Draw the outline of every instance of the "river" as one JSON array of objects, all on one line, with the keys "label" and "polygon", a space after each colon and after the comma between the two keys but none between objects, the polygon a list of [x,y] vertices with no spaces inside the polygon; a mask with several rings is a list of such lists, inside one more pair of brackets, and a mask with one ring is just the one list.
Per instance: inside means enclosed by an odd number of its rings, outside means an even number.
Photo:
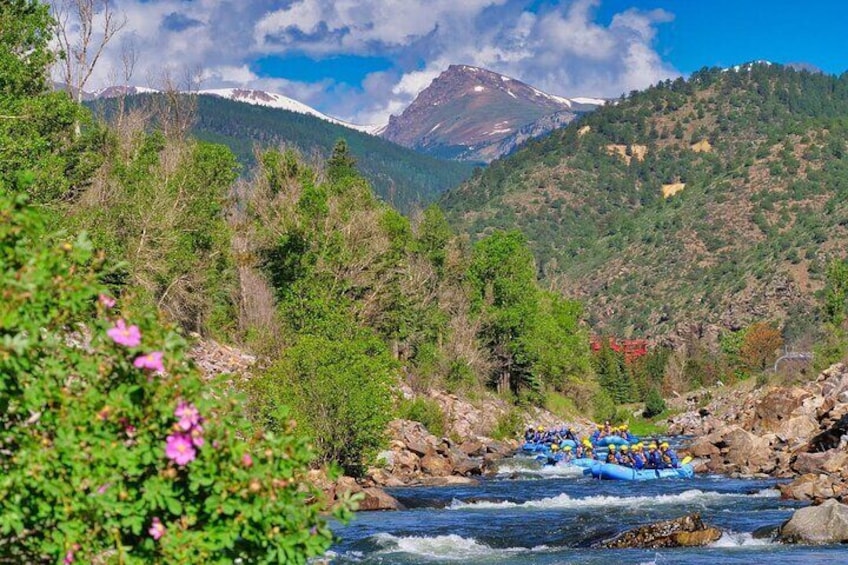
[{"label": "river", "polygon": [[[841,546],[789,546],[753,537],[755,530],[780,524],[803,504],[780,499],[775,480],[744,480],[712,475],[697,475],[691,480],[672,479],[643,482],[601,481],[583,477],[581,470],[540,466],[528,457],[517,456],[501,462],[498,475],[482,480],[479,486],[419,487],[386,489],[409,509],[403,511],[359,514],[347,525],[334,524],[334,531],[339,538],[328,556],[333,564],[423,564],[452,563],[497,565],[510,564],[562,565],[567,564],[684,564],[689,565],[744,564],[843,564],[848,562],[848,550]],[[588,546],[630,528],[698,511],[706,522],[727,532],[720,540],[705,548],[652,550],[596,550]]]}]

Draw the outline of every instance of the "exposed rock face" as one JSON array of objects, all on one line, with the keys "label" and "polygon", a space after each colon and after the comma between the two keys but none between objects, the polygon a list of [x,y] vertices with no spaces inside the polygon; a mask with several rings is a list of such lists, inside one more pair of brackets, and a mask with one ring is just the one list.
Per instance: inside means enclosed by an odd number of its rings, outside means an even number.
[{"label": "exposed rock face", "polygon": [[519,81],[484,69],[461,65],[452,65],[429,85],[400,116],[392,116],[382,136],[398,144],[438,156],[462,160],[488,162],[511,151],[519,143],[531,137],[542,135],[573,120],[581,113],[593,110],[601,104],[602,100],[572,100],[547,94]]},{"label": "exposed rock face", "polygon": [[648,549],[678,547],[690,547],[703,546],[718,540],[722,534],[720,530],[714,527],[704,524],[698,512],[686,516],[641,527],[625,532],[613,539],[599,544],[605,548],[643,548]]},{"label": "exposed rock face", "polygon": [[802,387],[781,387],[752,391],[742,399],[730,397],[674,418],[671,422],[671,432],[701,435],[692,442],[690,449],[693,456],[705,458],[704,468],[711,472],[748,475],[765,474],[780,477],[795,477],[794,482],[780,486],[783,497],[804,500],[819,501],[832,498],[848,502],[848,388],[848,366],[837,364],[824,371],[816,380]]},{"label": "exposed rock face", "polygon": [[779,534],[783,541],[791,543],[819,543],[823,544],[848,542],[848,506],[833,500],[829,500],[818,506],[808,507],[797,510],[787,522],[781,526]]}]

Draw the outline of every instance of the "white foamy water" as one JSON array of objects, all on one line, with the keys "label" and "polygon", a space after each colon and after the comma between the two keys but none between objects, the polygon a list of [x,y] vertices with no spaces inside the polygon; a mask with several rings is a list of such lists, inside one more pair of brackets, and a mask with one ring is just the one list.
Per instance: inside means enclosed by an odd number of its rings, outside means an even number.
[{"label": "white foamy water", "polygon": [[583,468],[573,465],[550,465],[539,467],[535,467],[523,466],[519,464],[507,463],[498,467],[497,476],[507,476],[517,474],[527,476],[550,477],[566,478],[571,477],[583,477]]},{"label": "white foamy water", "polygon": [[[744,498],[752,495],[711,492],[706,492],[696,489],[691,489],[678,494],[668,495],[626,497],[598,495],[581,498],[573,498],[564,493],[554,497],[528,501],[523,503],[506,502],[491,502],[483,501],[468,503],[454,499],[448,509],[453,510],[465,510],[519,508],[539,508],[543,509],[562,508],[625,507],[631,507],[642,503],[651,505],[664,504],[668,505],[712,502],[728,498]],[[776,496],[771,494],[756,493],[761,496]]]},{"label": "white foamy water", "polygon": [[751,533],[739,533],[725,532],[719,540],[709,545],[709,547],[716,548],[729,548],[738,547],[761,546],[773,545],[776,543],[768,539],[755,539]]},{"label": "white foamy water", "polygon": [[545,551],[547,547],[541,546],[530,549],[526,548],[494,548],[470,538],[465,538],[454,534],[429,537],[419,536],[398,537],[387,533],[381,533],[373,536],[374,541],[383,548],[382,552],[401,552],[435,559],[464,562],[468,560],[489,557],[498,555]]}]

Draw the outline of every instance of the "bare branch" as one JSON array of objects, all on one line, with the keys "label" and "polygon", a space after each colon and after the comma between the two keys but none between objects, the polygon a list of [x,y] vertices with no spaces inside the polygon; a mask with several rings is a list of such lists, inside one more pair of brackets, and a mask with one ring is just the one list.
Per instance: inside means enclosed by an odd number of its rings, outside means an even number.
[{"label": "bare branch", "polygon": [[[116,15],[110,0],[63,0],[53,4],[53,15],[56,22],[56,38],[61,53],[58,62],[66,89],[77,102],[81,104],[85,87],[92,75],[110,41],[126,26],[127,20],[126,15]],[[79,123],[74,129],[79,136]]]}]

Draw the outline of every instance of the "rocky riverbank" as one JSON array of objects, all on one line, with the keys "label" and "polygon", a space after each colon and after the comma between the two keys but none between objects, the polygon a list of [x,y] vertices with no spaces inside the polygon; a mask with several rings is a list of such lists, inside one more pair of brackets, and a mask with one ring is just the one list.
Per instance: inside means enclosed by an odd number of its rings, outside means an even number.
[{"label": "rocky riverbank", "polygon": [[730,394],[670,419],[669,432],[673,434],[690,434],[696,437],[688,448],[692,455],[701,459],[695,471],[748,476],[769,476],[795,479],[780,487],[783,497],[816,502],[833,499],[848,503],[848,365],[836,364],[821,373],[815,380],[803,386],[777,387],[751,391],[741,397]]}]

